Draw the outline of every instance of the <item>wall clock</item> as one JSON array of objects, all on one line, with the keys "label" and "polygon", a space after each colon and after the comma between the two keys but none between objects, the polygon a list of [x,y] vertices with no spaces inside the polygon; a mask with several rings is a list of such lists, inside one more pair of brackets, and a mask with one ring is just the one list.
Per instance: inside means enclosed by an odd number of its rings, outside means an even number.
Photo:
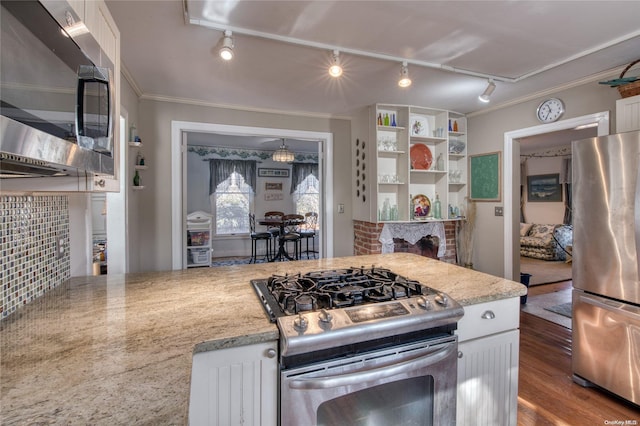
[{"label": "wall clock", "polygon": [[542,102],[538,107],[536,111],[536,115],[539,121],[543,123],[550,123],[555,121],[559,119],[563,114],[565,110],[563,102],[559,99],[555,98],[551,98]]}]

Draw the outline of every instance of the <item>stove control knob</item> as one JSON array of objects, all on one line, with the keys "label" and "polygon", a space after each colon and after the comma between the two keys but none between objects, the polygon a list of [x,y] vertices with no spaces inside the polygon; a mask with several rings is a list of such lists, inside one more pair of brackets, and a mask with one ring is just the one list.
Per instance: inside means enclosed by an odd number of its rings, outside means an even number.
[{"label": "stove control knob", "polygon": [[328,323],[332,321],[332,315],[324,309],[322,309],[319,314],[318,317],[320,321],[324,323]]},{"label": "stove control knob", "polygon": [[422,296],[417,299],[417,301],[418,305],[424,309],[426,310],[430,310],[432,307],[431,303],[428,299],[423,296]]},{"label": "stove control knob", "polygon": [[308,326],[308,320],[301,314],[299,314],[297,318],[294,321],[294,327],[300,330],[305,330]]},{"label": "stove control knob", "polygon": [[449,302],[448,298],[445,294],[441,293],[438,293],[434,298],[436,302],[437,303],[442,306],[447,306]]}]

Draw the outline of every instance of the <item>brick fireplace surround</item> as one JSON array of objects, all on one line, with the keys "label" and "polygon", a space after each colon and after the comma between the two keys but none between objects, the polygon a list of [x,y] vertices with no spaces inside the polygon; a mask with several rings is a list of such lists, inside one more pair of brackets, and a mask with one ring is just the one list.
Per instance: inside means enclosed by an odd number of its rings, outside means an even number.
[{"label": "brick fireplace surround", "polygon": [[[376,223],[354,220],[354,255],[379,254],[382,252],[382,244],[378,239],[385,223]],[[428,235],[415,244],[411,244],[403,239],[394,239],[394,252],[407,252],[438,259],[437,255],[438,247],[432,247],[432,242]],[[446,239],[446,253],[440,260],[449,263],[456,264],[456,254],[455,233],[457,221],[443,221]]]}]

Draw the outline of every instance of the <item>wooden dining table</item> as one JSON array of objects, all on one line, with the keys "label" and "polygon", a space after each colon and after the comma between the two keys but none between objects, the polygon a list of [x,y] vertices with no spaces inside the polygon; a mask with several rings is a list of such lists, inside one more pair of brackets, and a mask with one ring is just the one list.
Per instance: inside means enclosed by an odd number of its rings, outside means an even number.
[{"label": "wooden dining table", "polygon": [[273,262],[287,259],[288,260],[297,260],[290,256],[287,251],[285,245],[286,240],[282,237],[285,235],[287,226],[297,226],[305,223],[305,219],[293,219],[271,218],[263,218],[257,222],[261,225],[273,227],[278,226],[280,230],[280,233],[278,238],[279,244],[278,251],[273,257],[269,259],[269,262]]}]

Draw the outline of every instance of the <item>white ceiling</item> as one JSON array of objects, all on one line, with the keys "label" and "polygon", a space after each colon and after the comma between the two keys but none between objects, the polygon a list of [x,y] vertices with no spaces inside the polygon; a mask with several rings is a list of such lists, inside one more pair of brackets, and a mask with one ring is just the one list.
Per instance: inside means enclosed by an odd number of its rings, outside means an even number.
[{"label": "white ceiling", "polygon": [[[438,107],[463,113],[470,113],[590,78],[603,80],[618,77],[612,72],[640,57],[640,1],[244,1],[158,0],[132,1],[106,0],[121,33],[122,64],[138,95],[147,98],[191,100],[200,103],[327,116],[346,116],[356,109],[379,102]],[[224,29],[234,30],[234,60],[225,63],[217,55]],[[329,78],[327,70],[333,48],[340,49],[344,75],[338,79]],[[401,60],[407,60],[413,84],[405,90],[397,86]],[[478,95],[486,88],[488,75],[495,77],[497,87],[489,105],[479,102]]]}]

